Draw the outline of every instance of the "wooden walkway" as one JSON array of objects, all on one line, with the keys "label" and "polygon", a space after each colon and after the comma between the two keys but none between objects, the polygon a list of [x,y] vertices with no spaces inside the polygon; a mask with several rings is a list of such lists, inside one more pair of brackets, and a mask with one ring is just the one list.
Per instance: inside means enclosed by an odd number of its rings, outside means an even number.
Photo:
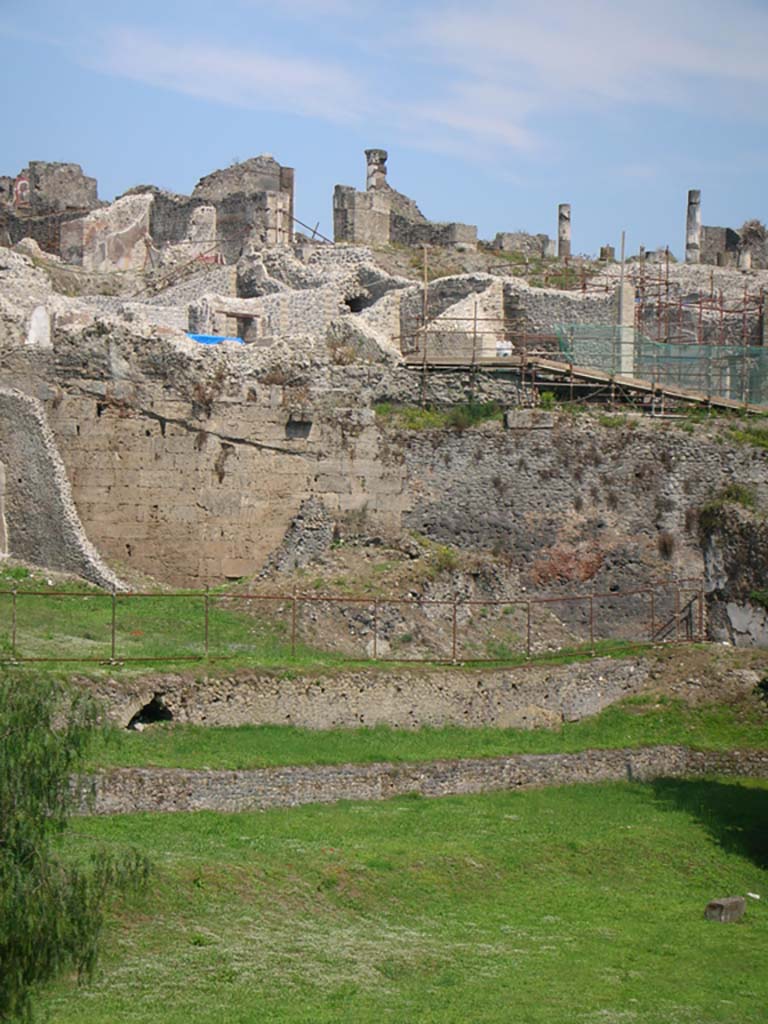
[{"label": "wooden walkway", "polygon": [[768,405],[749,403],[706,393],[677,385],[619,374],[613,374],[593,368],[583,367],[537,355],[514,353],[505,357],[480,357],[470,362],[460,357],[443,356],[431,357],[425,362],[423,354],[415,353],[404,357],[405,365],[412,369],[426,371],[469,371],[478,370],[496,372],[514,369],[534,375],[538,372],[549,374],[562,378],[564,383],[574,379],[602,385],[613,385],[635,391],[720,408],[757,414],[768,414]]}]

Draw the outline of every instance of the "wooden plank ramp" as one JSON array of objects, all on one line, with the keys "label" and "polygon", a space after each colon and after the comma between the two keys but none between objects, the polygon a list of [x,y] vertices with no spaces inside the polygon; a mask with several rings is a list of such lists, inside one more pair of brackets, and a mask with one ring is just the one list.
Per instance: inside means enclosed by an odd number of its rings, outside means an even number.
[{"label": "wooden plank ramp", "polygon": [[751,403],[706,393],[676,385],[618,374],[613,374],[593,368],[580,366],[543,357],[514,354],[504,357],[479,357],[471,363],[461,357],[446,356],[432,357],[425,362],[423,355],[416,353],[404,356],[405,366],[417,370],[457,370],[462,371],[483,370],[494,371],[514,369],[551,373],[567,379],[573,378],[603,384],[612,384],[637,391],[715,407],[756,414],[768,414],[768,405]]}]

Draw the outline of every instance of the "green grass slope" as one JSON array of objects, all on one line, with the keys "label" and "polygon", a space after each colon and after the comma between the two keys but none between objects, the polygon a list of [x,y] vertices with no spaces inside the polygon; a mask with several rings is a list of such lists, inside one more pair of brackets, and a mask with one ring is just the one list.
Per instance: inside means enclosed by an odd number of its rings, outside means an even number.
[{"label": "green grass slope", "polygon": [[[674,780],[649,785],[615,784],[434,800],[403,798],[383,803],[313,806],[255,814],[132,816],[77,821],[65,844],[70,855],[84,855],[98,845],[140,845],[157,865],[151,890],[138,901],[115,906],[107,932],[101,974],[88,990],[65,979],[46,995],[45,1006],[55,1024],[252,1024],[256,1021],[290,1024],[413,1024],[564,1024],[627,1024],[763,1024],[768,1002],[768,786],[733,782]],[[702,911],[710,897],[758,892],[740,925],[706,923]]]},{"label": "green grass slope", "polygon": [[115,729],[96,744],[91,755],[92,768],[135,766],[223,769],[246,769],[278,765],[364,763],[382,761],[407,762],[462,758],[490,757],[522,753],[555,753],[667,744],[682,745],[704,750],[726,750],[736,748],[763,748],[768,746],[768,708],[758,702],[690,707],[679,700],[645,696],[630,698],[584,721],[565,724],[558,730],[540,728],[532,730],[448,727],[406,730],[383,727],[318,731],[285,726],[210,727],[174,724],[155,724],[142,733]]}]

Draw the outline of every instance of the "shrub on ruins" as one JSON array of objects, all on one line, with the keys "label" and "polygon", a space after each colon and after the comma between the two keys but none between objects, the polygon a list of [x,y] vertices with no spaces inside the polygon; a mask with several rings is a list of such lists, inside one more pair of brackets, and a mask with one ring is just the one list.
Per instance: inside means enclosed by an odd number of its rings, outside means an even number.
[{"label": "shrub on ruins", "polygon": [[754,253],[764,246],[768,237],[768,230],[764,224],[757,219],[746,220],[739,230],[739,244],[741,249]]},{"label": "shrub on ruins", "polygon": [[96,705],[86,696],[71,693],[57,683],[13,674],[0,676],[0,1022],[29,1021],[33,1015],[33,998],[37,987],[64,971],[75,970],[80,978],[87,978],[94,968],[106,902],[114,891],[145,884],[148,872],[147,860],[135,852],[117,856],[94,850],[87,859],[68,860],[56,847],[79,797],[71,778],[80,770],[90,742],[98,728],[100,717]]}]

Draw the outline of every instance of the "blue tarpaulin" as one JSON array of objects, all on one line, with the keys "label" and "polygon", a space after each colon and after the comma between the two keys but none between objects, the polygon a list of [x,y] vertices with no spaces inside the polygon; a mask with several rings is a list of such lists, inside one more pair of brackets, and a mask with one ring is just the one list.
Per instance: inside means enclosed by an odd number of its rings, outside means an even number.
[{"label": "blue tarpaulin", "polygon": [[206,345],[217,345],[226,342],[233,342],[239,344],[244,344],[243,338],[236,337],[194,334],[187,332],[187,336],[201,344]]}]

